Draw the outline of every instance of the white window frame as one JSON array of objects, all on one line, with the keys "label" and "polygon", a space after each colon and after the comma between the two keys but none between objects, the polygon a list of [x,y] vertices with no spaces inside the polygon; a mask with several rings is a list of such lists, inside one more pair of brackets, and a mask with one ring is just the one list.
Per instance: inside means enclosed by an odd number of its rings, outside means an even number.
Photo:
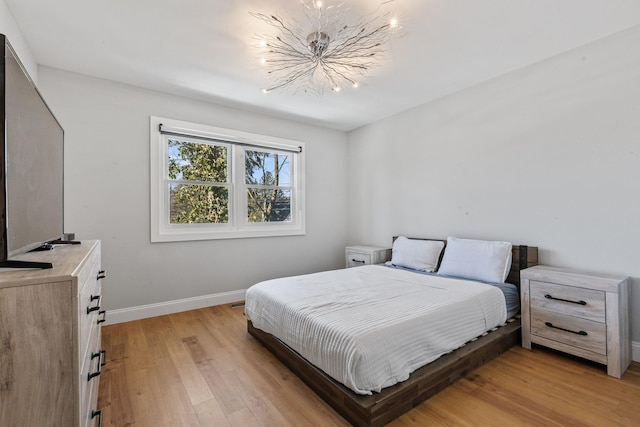
[{"label": "white window frame", "polygon": [[[304,146],[303,142],[221,128],[172,119],[150,116],[150,156],[151,242],[160,242],[284,236],[305,235]],[[189,135],[196,143],[198,138],[220,140],[214,144],[228,147],[229,224],[169,224],[168,158],[167,143],[168,136],[160,131],[161,126],[163,131]],[[248,223],[247,218],[247,185],[245,184],[244,163],[245,149],[290,155],[291,189],[291,209],[292,221],[285,222]]]}]

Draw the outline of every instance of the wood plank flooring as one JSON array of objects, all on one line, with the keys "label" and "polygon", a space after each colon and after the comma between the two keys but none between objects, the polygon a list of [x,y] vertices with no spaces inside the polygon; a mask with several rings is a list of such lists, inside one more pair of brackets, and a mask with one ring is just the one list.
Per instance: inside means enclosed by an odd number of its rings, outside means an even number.
[{"label": "wood plank flooring", "polygon": [[[103,410],[103,426],[201,426],[348,426],[347,422],[338,415],[246,332],[246,321],[242,309],[224,305],[103,327],[102,341],[109,361],[102,371],[98,407]],[[634,362],[621,380],[607,376],[603,366],[537,347],[532,351],[515,347],[496,359],[391,423],[392,426],[640,426],[640,364]]]}]

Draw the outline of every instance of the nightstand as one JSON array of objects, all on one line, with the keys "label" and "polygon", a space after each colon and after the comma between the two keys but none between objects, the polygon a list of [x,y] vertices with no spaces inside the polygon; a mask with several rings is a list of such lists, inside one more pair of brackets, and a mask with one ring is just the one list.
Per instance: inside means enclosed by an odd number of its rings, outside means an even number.
[{"label": "nightstand", "polygon": [[620,378],[631,362],[631,348],[628,293],[629,277],[581,271],[539,265],[521,271],[522,346],[531,350],[531,344],[535,343],[607,365],[607,375]]},{"label": "nightstand", "polygon": [[391,259],[391,248],[380,247],[376,246],[349,246],[345,248],[346,268],[354,267],[358,266],[383,263]]}]

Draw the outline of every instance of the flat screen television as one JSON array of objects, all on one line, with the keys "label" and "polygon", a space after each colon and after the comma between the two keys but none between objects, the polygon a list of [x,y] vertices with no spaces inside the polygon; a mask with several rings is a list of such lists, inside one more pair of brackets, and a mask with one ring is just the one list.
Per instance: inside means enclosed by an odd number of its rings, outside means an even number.
[{"label": "flat screen television", "polygon": [[63,237],[63,209],[64,131],[42,97],[5,36],[0,34],[3,50],[0,67],[0,116],[2,120],[0,127],[0,223],[2,235],[0,241],[0,267],[50,268],[50,264],[27,263],[11,260],[14,256],[40,247]]}]

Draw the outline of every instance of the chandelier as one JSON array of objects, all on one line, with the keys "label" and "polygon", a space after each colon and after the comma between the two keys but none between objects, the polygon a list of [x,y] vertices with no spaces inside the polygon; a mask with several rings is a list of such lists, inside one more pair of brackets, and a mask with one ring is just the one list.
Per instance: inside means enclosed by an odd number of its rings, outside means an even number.
[{"label": "chandelier", "polygon": [[362,17],[351,23],[346,23],[347,9],[343,3],[335,4],[327,4],[323,1],[300,0],[306,19],[300,23],[277,16],[258,13],[250,13],[275,29],[274,35],[262,35],[256,36],[261,54],[260,61],[273,81],[270,86],[263,89],[264,93],[287,89],[298,92],[320,95],[326,90],[338,92],[345,86],[358,87],[359,78],[365,75],[367,71],[379,65],[386,51],[388,43],[398,28],[398,22],[392,12],[379,13],[382,6],[395,0],[385,1],[377,11]]}]

